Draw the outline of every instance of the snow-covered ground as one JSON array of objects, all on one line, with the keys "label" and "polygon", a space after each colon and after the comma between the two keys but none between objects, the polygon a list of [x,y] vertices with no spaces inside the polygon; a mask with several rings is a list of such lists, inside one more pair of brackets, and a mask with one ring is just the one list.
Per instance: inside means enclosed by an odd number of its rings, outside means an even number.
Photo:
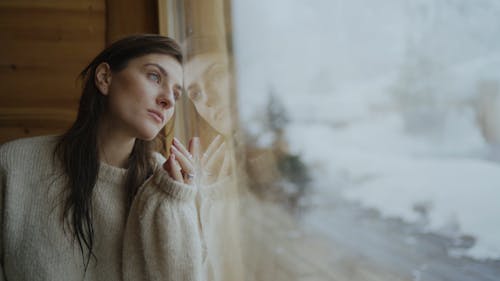
[{"label": "snow-covered ground", "polygon": [[499,110],[489,114],[498,116],[500,107],[500,61],[500,4],[493,0],[470,1],[456,0],[441,4],[436,1],[397,0],[371,1],[366,0],[308,1],[291,0],[255,1],[235,0],[233,5],[235,49],[238,70],[239,104],[243,120],[253,133],[262,130],[257,121],[272,91],[283,103],[290,117],[286,132],[292,151],[301,155],[314,172],[314,178],[331,190],[332,197],[339,193],[347,199],[359,201],[362,205],[378,209],[386,217],[398,217],[421,226],[423,231],[437,232],[452,237],[470,235],[476,240],[473,246],[460,252],[454,251],[451,255],[464,255],[482,259],[500,259],[500,153],[497,146],[487,143],[478,122],[480,100],[484,96],[489,97],[488,106]]},{"label": "snow-covered ground", "polygon": [[[486,159],[488,147],[482,143],[477,131],[473,129],[473,119],[468,112],[462,112],[463,116],[451,116],[453,122],[459,122],[471,131],[463,130],[463,136],[456,132],[453,140],[444,140],[437,142],[433,139],[418,138],[409,136],[405,133],[402,117],[396,113],[369,115],[365,118],[339,128],[326,124],[296,120],[288,128],[288,138],[294,151],[302,155],[307,163],[315,170],[315,178],[322,181],[337,183],[342,179],[340,186],[346,198],[358,200],[364,205],[377,208],[386,216],[401,217],[411,222],[421,223],[426,229],[453,236],[468,234],[477,238],[477,244],[465,254],[480,258],[500,258],[500,223],[498,216],[500,209],[500,164]],[[455,139],[462,139],[461,143]]]}]

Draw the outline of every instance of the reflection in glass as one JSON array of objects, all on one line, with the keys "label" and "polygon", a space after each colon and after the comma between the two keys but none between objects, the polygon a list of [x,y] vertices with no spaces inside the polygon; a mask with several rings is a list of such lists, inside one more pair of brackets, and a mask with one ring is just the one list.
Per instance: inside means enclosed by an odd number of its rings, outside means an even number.
[{"label": "reflection in glass", "polygon": [[227,30],[230,26],[229,9],[229,0],[190,0],[184,1],[172,0],[161,2],[160,8],[165,7],[162,21],[167,26],[163,28],[166,34],[175,38],[184,46],[185,57],[184,66],[184,94],[180,107],[176,108],[176,121],[174,134],[187,143],[194,137],[199,138],[200,146],[194,160],[197,171],[196,184],[203,196],[197,197],[197,206],[199,211],[201,236],[204,255],[203,264],[207,280],[222,281],[245,280],[246,269],[243,265],[244,240],[241,231],[241,196],[244,192],[244,179],[241,172],[241,158],[238,154],[238,142],[235,123],[237,119],[234,99],[232,67],[230,34]]},{"label": "reflection in glass", "polygon": [[226,54],[218,54],[202,53],[194,56],[185,63],[185,84],[187,95],[194,105],[197,112],[209,125],[219,133],[225,136],[229,136],[232,130],[232,121],[230,109],[231,108],[230,97],[230,77],[228,61]]}]

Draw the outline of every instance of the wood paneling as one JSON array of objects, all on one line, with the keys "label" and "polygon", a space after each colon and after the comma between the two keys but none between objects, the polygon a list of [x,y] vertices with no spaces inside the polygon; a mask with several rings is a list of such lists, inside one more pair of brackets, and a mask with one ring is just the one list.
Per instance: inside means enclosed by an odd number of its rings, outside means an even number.
[{"label": "wood paneling", "polygon": [[112,42],[127,35],[142,33],[158,33],[157,0],[107,0],[107,35],[106,33],[107,42]]},{"label": "wood paneling", "polygon": [[79,1],[53,0],[38,1],[34,0],[1,0],[0,6],[0,143],[20,137],[59,133],[65,130],[74,121],[80,94],[80,86],[77,80],[78,73],[105,46],[106,14],[105,0],[83,0]]},{"label": "wood paneling", "polygon": [[157,18],[157,5],[155,0],[0,0],[0,143],[21,137],[45,134],[54,134],[63,132],[74,120],[81,92],[80,84],[77,78],[80,71],[104,48],[106,44],[126,35],[137,33],[156,33],[158,29]]}]

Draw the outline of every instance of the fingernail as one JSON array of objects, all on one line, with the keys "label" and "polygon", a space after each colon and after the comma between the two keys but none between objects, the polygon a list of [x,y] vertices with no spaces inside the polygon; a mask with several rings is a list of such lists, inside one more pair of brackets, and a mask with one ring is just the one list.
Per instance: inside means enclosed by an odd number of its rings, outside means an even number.
[{"label": "fingernail", "polygon": [[175,156],[176,155],[172,154],[171,155],[172,160],[175,160]]}]

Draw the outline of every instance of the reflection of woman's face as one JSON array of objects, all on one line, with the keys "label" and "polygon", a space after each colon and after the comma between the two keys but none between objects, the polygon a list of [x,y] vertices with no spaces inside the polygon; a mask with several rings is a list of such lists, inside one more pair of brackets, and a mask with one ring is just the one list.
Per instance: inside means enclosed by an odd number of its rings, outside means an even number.
[{"label": "reflection of woman's face", "polygon": [[123,130],[126,134],[139,139],[149,140],[153,139],[171,118],[173,116],[175,103],[181,92],[182,78],[182,68],[178,61],[172,56],[161,54],[149,54],[130,60],[125,68],[121,71],[112,73],[108,96],[108,112],[107,116],[110,120],[115,128]]},{"label": "reflection of woman's face", "polygon": [[199,114],[215,129],[220,133],[224,134],[228,134],[231,129],[229,86],[229,76],[227,59],[223,56],[213,55],[199,55],[190,60],[186,65],[185,70],[185,78],[188,96],[194,104]]}]

